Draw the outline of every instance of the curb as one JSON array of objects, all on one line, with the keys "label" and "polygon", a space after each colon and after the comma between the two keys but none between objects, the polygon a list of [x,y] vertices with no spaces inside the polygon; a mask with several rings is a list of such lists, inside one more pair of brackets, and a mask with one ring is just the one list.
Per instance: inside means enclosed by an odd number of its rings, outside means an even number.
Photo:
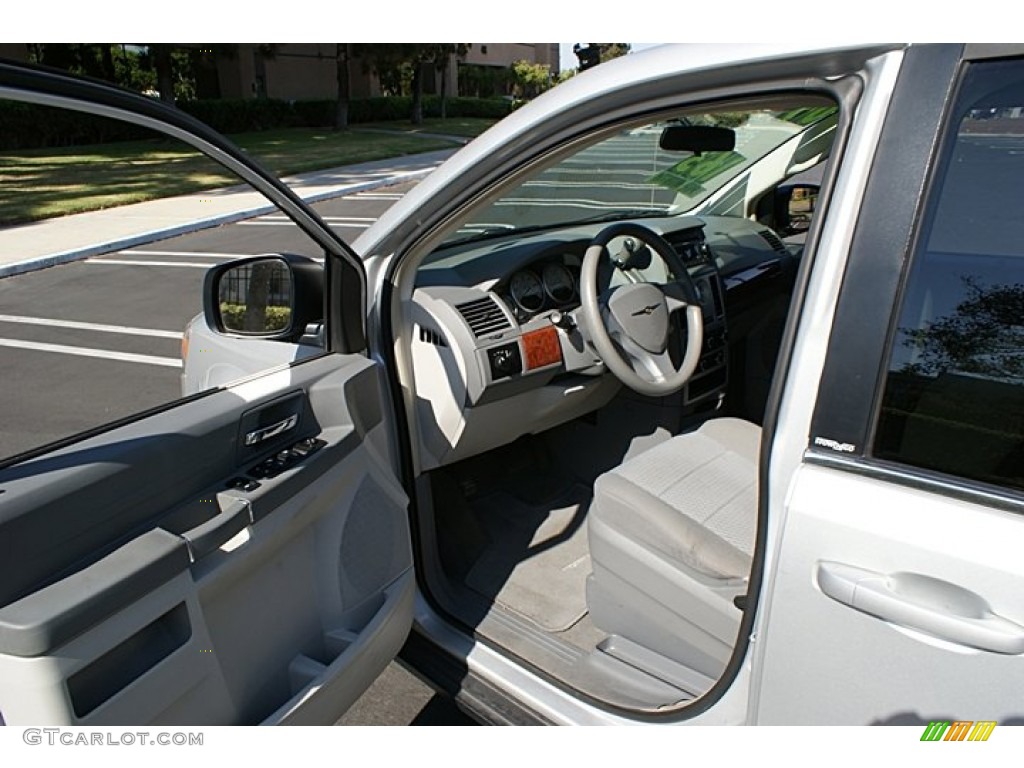
[{"label": "curb", "polygon": [[[113,251],[131,248],[135,246],[182,235],[267,214],[278,209],[269,201],[263,205],[194,221],[187,224],[155,229],[129,237],[0,266],[0,279],[92,257]],[[397,173],[387,178],[341,186],[306,196],[296,191],[305,203],[311,204],[341,196],[395,185],[406,181],[422,179],[431,173],[434,167],[419,170]]]}]

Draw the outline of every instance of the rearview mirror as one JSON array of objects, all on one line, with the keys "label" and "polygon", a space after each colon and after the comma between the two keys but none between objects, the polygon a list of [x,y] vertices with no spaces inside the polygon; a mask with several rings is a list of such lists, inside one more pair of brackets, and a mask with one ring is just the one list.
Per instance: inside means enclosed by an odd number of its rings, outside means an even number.
[{"label": "rearview mirror", "polygon": [[295,341],[306,332],[306,325],[323,319],[322,267],[308,258],[286,255],[271,255],[236,260],[212,269],[207,273],[204,289],[204,311],[209,328],[222,333],[244,336]]},{"label": "rearview mirror", "polygon": [[735,147],[735,131],[731,129],[713,126],[681,125],[672,125],[663,129],[659,141],[659,146],[662,150],[680,152],[687,151],[699,156],[702,152],[719,151],[732,151]]}]

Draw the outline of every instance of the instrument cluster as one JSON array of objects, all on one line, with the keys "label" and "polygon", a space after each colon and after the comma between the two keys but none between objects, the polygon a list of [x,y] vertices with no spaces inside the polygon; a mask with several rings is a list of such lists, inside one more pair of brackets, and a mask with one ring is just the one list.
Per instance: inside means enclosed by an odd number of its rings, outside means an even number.
[{"label": "instrument cluster", "polygon": [[554,260],[549,260],[516,272],[510,277],[501,293],[509,302],[517,318],[521,322],[544,310],[579,305],[578,285],[579,275],[578,258],[573,255]]}]

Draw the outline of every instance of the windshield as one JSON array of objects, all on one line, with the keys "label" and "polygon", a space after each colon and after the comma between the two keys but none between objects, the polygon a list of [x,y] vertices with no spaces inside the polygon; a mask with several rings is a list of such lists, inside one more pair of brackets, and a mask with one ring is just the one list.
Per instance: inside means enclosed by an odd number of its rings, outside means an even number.
[{"label": "windshield", "polygon": [[[837,111],[834,105],[815,105],[778,110],[758,109],[695,115],[634,127],[585,148],[528,178],[486,207],[477,211],[445,239],[442,246],[519,232],[598,221],[672,215],[695,210],[721,192],[727,198],[729,185],[757,162],[793,139],[793,161],[800,146],[819,143],[793,138],[832,134]],[[682,125],[698,125],[728,128],[735,132],[735,148],[729,151],[686,152],[661,149],[660,140],[665,128]],[[784,160],[783,173],[793,164]]]}]

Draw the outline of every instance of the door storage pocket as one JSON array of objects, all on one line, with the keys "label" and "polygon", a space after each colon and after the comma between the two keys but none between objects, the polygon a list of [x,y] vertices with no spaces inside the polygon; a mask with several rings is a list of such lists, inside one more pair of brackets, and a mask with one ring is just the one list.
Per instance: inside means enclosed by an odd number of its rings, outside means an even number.
[{"label": "door storage pocket", "polygon": [[67,679],[67,688],[75,715],[80,718],[84,717],[121,690],[140,677],[188,641],[191,635],[191,626],[186,605],[182,602]]}]

